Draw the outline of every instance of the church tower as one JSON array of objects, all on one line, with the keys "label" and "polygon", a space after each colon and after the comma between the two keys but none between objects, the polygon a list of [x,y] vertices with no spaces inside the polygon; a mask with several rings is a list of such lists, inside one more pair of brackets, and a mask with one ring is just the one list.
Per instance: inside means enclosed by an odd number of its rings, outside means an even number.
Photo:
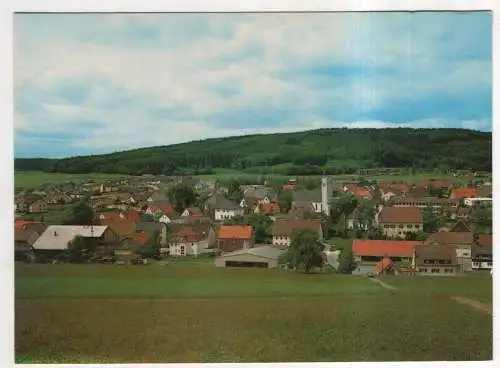
[{"label": "church tower", "polygon": [[322,208],[322,212],[329,217],[330,213],[329,203],[330,201],[328,187],[328,178],[324,175],[321,180],[321,190]]}]

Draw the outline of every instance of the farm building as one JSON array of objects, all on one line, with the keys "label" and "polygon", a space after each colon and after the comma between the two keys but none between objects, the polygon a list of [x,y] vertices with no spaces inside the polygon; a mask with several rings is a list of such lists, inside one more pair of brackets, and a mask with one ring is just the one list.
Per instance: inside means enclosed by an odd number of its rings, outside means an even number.
[{"label": "farm building", "polygon": [[415,245],[422,244],[422,242],[418,241],[381,240],[358,240],[353,241],[352,249],[354,258],[357,263],[357,267],[353,274],[364,274],[376,272],[377,264],[384,258],[389,257],[394,264],[396,268],[400,266],[410,266],[413,259],[413,250]]},{"label": "farm building", "polygon": [[271,246],[264,245],[253,248],[242,249],[219,256],[215,261],[215,266],[220,267],[246,267],[269,268],[276,268],[278,263],[278,258],[284,251],[278,249]]},{"label": "farm building", "polygon": [[98,249],[113,247],[117,245],[120,239],[118,234],[116,234],[109,226],[91,226],[69,225],[54,225],[48,227],[38,238],[32,245],[38,259],[39,256],[46,257],[44,256],[50,257],[68,249],[68,243],[78,236],[79,236],[87,240],[96,240]]},{"label": "farm building", "polygon": [[435,245],[420,245],[415,247],[414,253],[416,270],[421,275],[447,275],[452,276],[457,274],[460,270],[460,266],[457,261],[457,255],[456,257],[455,247],[451,246],[441,245],[433,246]]}]

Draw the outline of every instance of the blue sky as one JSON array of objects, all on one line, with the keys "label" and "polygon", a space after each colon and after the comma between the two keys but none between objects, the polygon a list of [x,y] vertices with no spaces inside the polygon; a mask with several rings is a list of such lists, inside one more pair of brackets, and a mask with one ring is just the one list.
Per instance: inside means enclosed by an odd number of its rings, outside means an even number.
[{"label": "blue sky", "polygon": [[492,77],[491,14],[487,12],[465,13],[400,13],[179,14],[16,14],[14,20],[14,97],[15,157],[61,157],[84,154],[101,153],[215,137],[257,133],[294,131],[327,127],[458,127],[488,131],[492,130]]}]

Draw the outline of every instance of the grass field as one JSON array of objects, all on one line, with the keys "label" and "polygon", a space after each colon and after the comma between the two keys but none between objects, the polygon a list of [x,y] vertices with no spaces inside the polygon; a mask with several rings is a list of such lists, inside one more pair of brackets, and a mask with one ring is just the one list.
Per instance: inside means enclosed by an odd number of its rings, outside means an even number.
[{"label": "grass field", "polygon": [[[470,180],[474,180],[477,178],[469,177],[453,177],[453,175],[447,175],[431,173],[420,173],[422,174],[408,175],[373,175],[363,176],[367,180],[375,180],[379,182],[389,183],[402,181],[410,183],[432,179],[439,180],[448,180],[454,183],[466,183]],[[242,180],[251,180],[255,181],[262,175],[256,174],[249,174],[240,172],[240,171],[228,169],[216,169],[214,174],[208,175],[200,175],[199,178],[215,180],[213,179],[226,180],[232,178],[236,178]],[[333,179],[341,181],[355,180],[361,176],[357,174],[351,174],[347,175],[339,175],[331,176]],[[279,174],[266,174],[262,176],[275,178],[284,181],[288,180],[290,176]],[[310,176],[310,177],[319,179],[321,176]]]},{"label": "grass field", "polygon": [[31,172],[23,172],[15,172],[14,179],[15,188],[35,188],[45,184],[54,184],[64,182],[72,181],[76,183],[91,179],[97,182],[117,178],[124,177],[124,175],[95,173],[87,174],[77,174],[55,173]]},{"label": "grass field", "polygon": [[[46,184],[52,184],[69,181],[79,182],[91,179],[97,182],[115,178],[125,177],[124,175],[96,173],[90,174],[77,174],[55,173],[31,172],[15,172],[15,188],[34,188]],[[368,180],[374,180],[387,183],[404,181],[410,183],[419,181],[432,179],[439,180],[448,180],[454,183],[465,183],[474,178],[470,177],[460,177],[456,178],[451,175],[447,175],[427,173],[426,174],[383,176],[365,176],[364,178]],[[236,170],[226,169],[217,169],[214,174],[208,175],[200,175],[200,179],[212,180],[217,179],[224,181],[233,178],[241,180],[257,181],[261,175],[257,174],[247,174]],[[355,180],[361,176],[355,174],[353,175],[342,175],[332,176],[333,179],[341,181],[351,180]],[[270,177],[282,181],[287,181],[290,176],[278,174],[268,174],[264,177]],[[311,176],[307,178],[320,178],[320,176]]]},{"label": "grass field", "polygon": [[452,295],[491,300],[491,278],[482,276],[449,278],[385,278],[385,282],[397,285],[398,290],[389,291],[363,277],[322,274],[306,275],[282,270],[218,269],[209,261],[175,263],[166,267],[158,265],[129,267],[97,265],[35,265],[15,264],[15,328],[16,362],[39,363],[200,362],[352,361],[437,360],[489,360],[492,356],[492,317],[450,300]]}]

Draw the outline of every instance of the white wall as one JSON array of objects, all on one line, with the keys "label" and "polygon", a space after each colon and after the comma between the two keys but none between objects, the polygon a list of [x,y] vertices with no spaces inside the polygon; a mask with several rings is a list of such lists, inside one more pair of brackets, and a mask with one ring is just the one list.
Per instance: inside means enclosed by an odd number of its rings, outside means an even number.
[{"label": "white wall", "polygon": [[240,215],[238,216],[243,216],[244,212],[243,209],[232,209],[228,210],[222,209],[215,209],[214,213],[214,217],[216,221],[220,221],[233,218],[234,217]]}]

